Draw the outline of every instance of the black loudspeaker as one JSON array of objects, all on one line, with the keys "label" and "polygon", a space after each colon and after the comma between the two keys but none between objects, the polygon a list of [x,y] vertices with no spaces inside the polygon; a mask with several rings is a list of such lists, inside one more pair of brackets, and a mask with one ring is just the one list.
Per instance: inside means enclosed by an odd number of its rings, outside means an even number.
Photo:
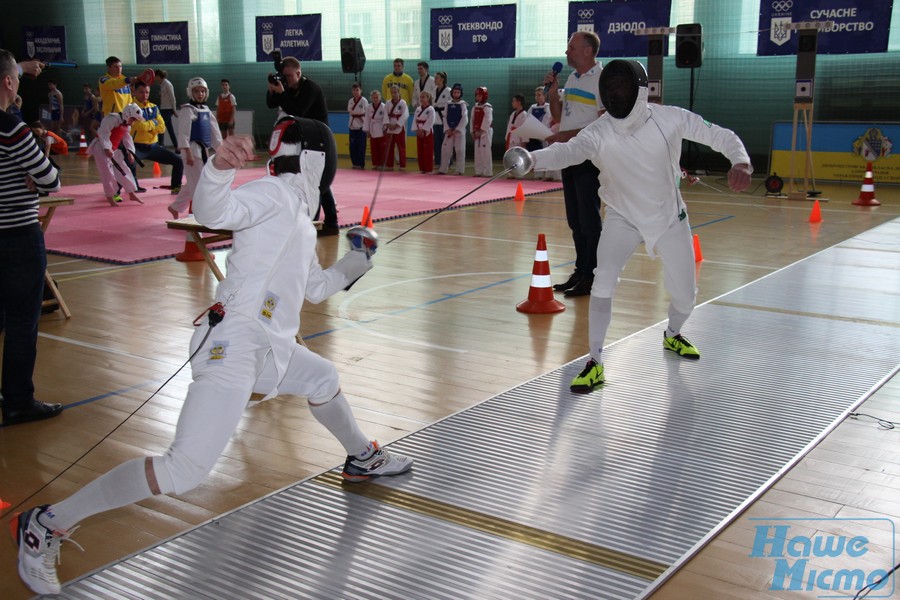
[{"label": "black loudspeaker", "polygon": [[343,73],[358,73],[363,71],[366,59],[362,44],[360,38],[342,38],[340,41],[342,69]]},{"label": "black loudspeaker", "polygon": [[676,33],[675,66],[679,68],[699,68],[702,64],[702,57],[703,53],[702,40],[702,29],[699,23],[692,24],[681,24],[676,27]]}]

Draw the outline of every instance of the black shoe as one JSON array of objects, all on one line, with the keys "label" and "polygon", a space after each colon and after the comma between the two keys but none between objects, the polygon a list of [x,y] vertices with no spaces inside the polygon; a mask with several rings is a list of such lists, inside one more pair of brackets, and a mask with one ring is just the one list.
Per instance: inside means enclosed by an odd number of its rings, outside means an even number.
[{"label": "black shoe", "polygon": [[563,283],[553,285],[553,289],[557,291],[564,291],[569,289],[573,287],[582,279],[582,274],[578,271],[574,271],[570,276],[568,280]]},{"label": "black shoe", "polygon": [[136,192],[137,193],[146,193],[147,191],[147,189],[142,187],[137,187]]},{"label": "black shoe", "polygon": [[565,297],[574,297],[590,295],[593,282],[593,277],[589,278],[583,278],[573,287],[564,292]]},{"label": "black shoe", "polygon": [[321,229],[317,233],[317,237],[332,236],[339,235],[340,231],[339,227],[336,225],[323,225]]},{"label": "black shoe", "polygon": [[63,410],[63,406],[57,403],[51,404],[33,400],[31,404],[21,408],[11,409],[4,408],[2,412],[3,416],[3,427],[39,420],[47,419],[56,416]]}]

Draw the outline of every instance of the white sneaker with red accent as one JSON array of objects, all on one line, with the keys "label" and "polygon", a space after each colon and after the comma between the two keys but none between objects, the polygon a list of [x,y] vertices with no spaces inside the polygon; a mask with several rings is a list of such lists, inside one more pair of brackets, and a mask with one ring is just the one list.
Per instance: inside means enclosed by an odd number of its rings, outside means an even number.
[{"label": "white sneaker with red accent", "polygon": [[352,456],[347,457],[342,474],[343,478],[350,482],[361,482],[375,477],[396,475],[408,471],[412,466],[414,462],[412,458],[394,453],[390,453],[379,445],[377,441],[373,441],[374,451],[367,459],[362,459]]}]

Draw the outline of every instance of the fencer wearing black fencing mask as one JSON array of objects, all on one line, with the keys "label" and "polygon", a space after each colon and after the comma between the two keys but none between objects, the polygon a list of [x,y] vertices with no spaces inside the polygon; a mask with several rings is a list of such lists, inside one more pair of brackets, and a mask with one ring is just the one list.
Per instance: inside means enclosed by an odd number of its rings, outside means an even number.
[{"label": "fencer wearing black fencing mask", "polygon": [[602,70],[599,81],[599,88],[601,100],[607,112],[615,119],[624,119],[628,117],[635,105],[639,100],[641,88],[644,90],[643,101],[646,102],[647,74],[642,64],[636,61],[624,60],[614,60],[607,64]]}]

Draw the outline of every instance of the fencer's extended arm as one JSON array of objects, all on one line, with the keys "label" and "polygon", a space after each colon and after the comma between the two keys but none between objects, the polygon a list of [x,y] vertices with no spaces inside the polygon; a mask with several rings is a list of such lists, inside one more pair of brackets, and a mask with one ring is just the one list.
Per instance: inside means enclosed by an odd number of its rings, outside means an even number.
[{"label": "fencer's extended arm", "polygon": [[276,186],[277,182],[260,180],[252,186],[231,190],[236,171],[232,169],[217,169],[214,160],[209,160],[203,168],[193,199],[193,212],[198,222],[207,227],[214,229],[236,230],[245,229],[270,218],[279,218],[280,205],[268,198],[281,192],[277,188],[267,192],[269,186]]},{"label": "fencer's extended arm", "polygon": [[729,159],[732,165],[727,176],[729,187],[734,191],[738,192],[746,190],[749,186],[753,168],[748,154],[740,138],[731,130],[706,121],[694,113],[682,109],[681,115],[684,122],[684,138],[704,144],[721,153]]},{"label": "fencer's extended arm", "polygon": [[323,269],[314,260],[310,270],[305,296],[307,301],[316,304],[330,297],[353,283],[372,268],[372,264],[365,252],[350,250],[338,261],[328,269]]},{"label": "fencer's extended arm", "polygon": [[601,121],[597,120],[581,130],[573,137],[567,141],[554,143],[545,148],[530,153],[534,161],[533,168],[537,170],[559,170],[569,166],[578,164],[599,155],[601,147],[601,139],[596,126]]}]

